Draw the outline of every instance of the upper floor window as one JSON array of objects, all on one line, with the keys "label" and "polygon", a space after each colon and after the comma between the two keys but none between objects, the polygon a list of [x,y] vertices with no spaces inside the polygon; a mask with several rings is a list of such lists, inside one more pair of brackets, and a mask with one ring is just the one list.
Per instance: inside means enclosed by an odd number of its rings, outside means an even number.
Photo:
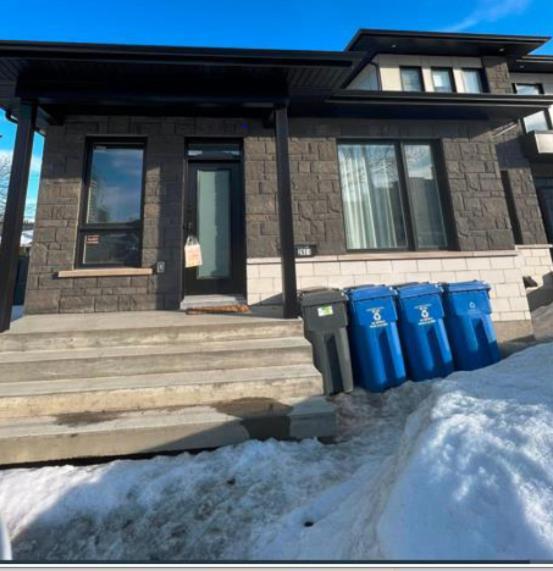
[{"label": "upper floor window", "polygon": [[338,150],[347,246],[348,250],[433,249],[447,248],[448,242],[441,196],[432,144],[428,142],[411,142],[375,141],[373,142],[340,144]]},{"label": "upper floor window", "polygon": [[419,92],[424,91],[423,79],[422,75],[422,71],[420,67],[400,67],[400,71],[402,90],[410,92]]},{"label": "upper floor window", "polygon": [[[537,131],[542,131],[551,129],[550,119],[545,111],[539,111],[524,118],[523,122],[526,132]],[[528,95],[538,95],[543,94],[543,86],[537,83],[531,84],[515,83],[515,90],[517,94]]]},{"label": "upper floor window", "polygon": [[481,71],[480,69],[468,69],[466,68],[462,70],[463,83],[464,87],[464,92],[469,93],[484,93]]},{"label": "upper floor window", "polygon": [[142,217],[143,167],[143,145],[139,143],[94,142],[89,146],[88,167],[85,180],[82,214],[79,229],[79,238],[77,266],[140,266],[140,245]]},{"label": "upper floor window", "polygon": [[376,91],[380,89],[380,85],[379,72],[378,68],[375,64],[369,63],[363,69],[348,86],[348,89],[355,89],[372,91]]},{"label": "upper floor window", "polygon": [[450,93],[455,91],[454,86],[453,72],[451,68],[432,68],[431,71],[433,86],[435,92]]}]

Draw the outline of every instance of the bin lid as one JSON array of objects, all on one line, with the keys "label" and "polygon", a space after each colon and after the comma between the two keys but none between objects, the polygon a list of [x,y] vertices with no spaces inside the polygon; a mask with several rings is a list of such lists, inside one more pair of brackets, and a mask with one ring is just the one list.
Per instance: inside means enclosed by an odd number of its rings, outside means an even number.
[{"label": "bin lid", "polygon": [[335,289],[323,289],[315,291],[302,292],[300,299],[302,307],[315,306],[340,302],[346,302],[347,298],[341,290]]},{"label": "bin lid", "polygon": [[487,291],[491,289],[491,287],[488,283],[478,280],[474,280],[470,281],[451,283],[447,283],[441,284],[445,292],[450,293],[458,293],[468,291],[479,291],[483,290]]},{"label": "bin lid", "polygon": [[401,286],[395,288],[400,299],[414,297],[431,294],[441,294],[443,290],[439,285],[431,283],[418,283],[416,284],[412,284]]},{"label": "bin lid", "polygon": [[365,285],[353,288],[348,288],[345,292],[350,301],[358,301],[388,297],[396,297],[396,292],[391,287],[383,285]]}]

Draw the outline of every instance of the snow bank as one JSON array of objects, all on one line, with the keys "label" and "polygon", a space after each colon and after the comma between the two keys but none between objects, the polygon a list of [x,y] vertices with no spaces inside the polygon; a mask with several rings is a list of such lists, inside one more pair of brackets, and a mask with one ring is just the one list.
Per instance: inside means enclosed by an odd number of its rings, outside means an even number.
[{"label": "snow bank", "polygon": [[553,560],[553,388],[553,345],[547,344],[528,349],[494,366],[469,374],[459,372],[446,381],[435,385],[430,399],[409,419],[396,463],[394,482],[377,526],[380,551],[385,558],[408,559],[518,559]]},{"label": "snow bank", "polygon": [[380,396],[358,391],[337,398],[341,431],[338,443],[326,446],[314,440],[300,442],[251,442],[210,452],[83,467],[73,466],[6,470],[0,473],[0,509],[12,537],[15,559],[132,559],[155,560],[182,559],[553,559],[553,369],[553,343],[533,347],[485,370],[454,374],[446,381],[405,384]]}]

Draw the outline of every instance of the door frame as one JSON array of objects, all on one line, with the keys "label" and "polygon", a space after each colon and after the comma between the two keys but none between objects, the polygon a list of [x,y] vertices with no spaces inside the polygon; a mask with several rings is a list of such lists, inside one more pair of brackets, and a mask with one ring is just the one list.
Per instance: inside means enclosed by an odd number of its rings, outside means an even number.
[{"label": "door frame", "polygon": [[[180,282],[179,287],[181,300],[187,295],[186,286],[186,269],[184,265],[184,244],[187,234],[187,207],[189,203],[191,190],[189,182],[190,170],[191,165],[202,164],[233,164],[237,166],[238,178],[238,189],[236,241],[236,255],[238,266],[236,281],[237,291],[230,293],[244,296],[247,300],[247,261],[245,192],[244,159],[244,150],[243,139],[232,137],[190,137],[185,140],[183,168],[183,191],[182,195],[180,264],[181,270],[179,274]],[[219,143],[223,144],[233,143],[238,144],[240,151],[240,157],[231,157],[221,154],[204,157],[199,156],[189,157],[188,152],[190,145],[208,143]]]}]

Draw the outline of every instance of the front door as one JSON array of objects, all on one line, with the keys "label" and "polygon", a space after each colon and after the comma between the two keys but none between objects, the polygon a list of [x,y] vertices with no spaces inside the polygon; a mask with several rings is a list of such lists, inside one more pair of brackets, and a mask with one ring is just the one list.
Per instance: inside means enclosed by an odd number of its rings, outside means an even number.
[{"label": "front door", "polygon": [[245,294],[245,249],[243,223],[243,191],[240,174],[240,163],[231,161],[211,162],[188,162],[188,175],[186,200],[184,237],[195,236],[200,243],[202,262],[201,266],[184,269],[184,295],[235,294],[241,295]]}]

